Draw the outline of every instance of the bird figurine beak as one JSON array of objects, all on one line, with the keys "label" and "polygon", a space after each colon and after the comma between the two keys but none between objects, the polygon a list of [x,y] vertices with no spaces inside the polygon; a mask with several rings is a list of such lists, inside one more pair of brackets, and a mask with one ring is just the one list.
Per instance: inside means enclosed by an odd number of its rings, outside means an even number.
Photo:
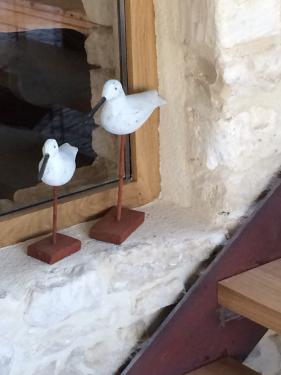
[{"label": "bird figurine beak", "polygon": [[39,181],[41,181],[45,172],[46,167],[50,156],[49,154],[45,154],[42,165],[39,171],[38,177]]},{"label": "bird figurine beak", "polygon": [[96,113],[103,105],[106,101],[106,98],[104,97],[102,97],[99,101],[93,108],[89,114],[88,117],[92,119]]}]

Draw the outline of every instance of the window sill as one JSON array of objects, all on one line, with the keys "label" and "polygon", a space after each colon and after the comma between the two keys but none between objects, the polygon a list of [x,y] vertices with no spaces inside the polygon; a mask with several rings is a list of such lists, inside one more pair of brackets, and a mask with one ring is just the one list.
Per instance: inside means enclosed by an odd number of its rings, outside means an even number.
[{"label": "window sill", "polygon": [[[192,274],[200,262],[208,257],[214,247],[223,241],[226,231],[206,227],[204,223],[196,222],[188,210],[158,201],[145,207],[146,220],[143,226],[136,232],[120,247],[90,240],[87,233],[92,223],[84,223],[65,230],[66,233],[82,240],[82,251],[52,266],[47,265],[26,256],[26,247],[31,241],[4,248],[0,253],[0,300],[3,325],[0,324],[0,337],[6,337],[6,342],[1,348],[13,348],[16,358],[32,358],[24,363],[13,362],[13,366],[22,368],[22,375],[39,373],[39,367],[43,365],[47,368],[54,362],[67,373],[67,363],[72,364],[76,372],[82,375],[90,372],[97,373],[112,373],[126,358],[153,319],[164,307],[173,304],[178,295],[183,291],[186,278]],[[86,358],[80,358],[81,353],[91,353],[89,364]],[[110,363],[100,363],[99,358],[111,358]],[[78,367],[81,363],[90,367],[84,372]],[[53,347],[60,347],[56,353],[48,354]],[[99,366],[113,366],[109,370]]]}]

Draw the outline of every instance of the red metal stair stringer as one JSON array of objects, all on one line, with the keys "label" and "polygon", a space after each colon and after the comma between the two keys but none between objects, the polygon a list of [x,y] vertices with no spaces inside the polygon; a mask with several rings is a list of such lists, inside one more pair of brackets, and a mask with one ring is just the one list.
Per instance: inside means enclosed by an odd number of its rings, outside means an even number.
[{"label": "red metal stair stringer", "polygon": [[281,258],[281,184],[279,179],[277,184],[259,205],[255,213],[247,219],[245,223],[238,231],[204,273],[175,308],[152,337],[122,373],[122,375],[182,375],[201,367],[222,357],[228,356],[242,360],[249,354],[266,332],[266,329],[244,318],[238,319],[231,319],[222,325],[217,302],[217,285],[219,281],[277,259]]}]

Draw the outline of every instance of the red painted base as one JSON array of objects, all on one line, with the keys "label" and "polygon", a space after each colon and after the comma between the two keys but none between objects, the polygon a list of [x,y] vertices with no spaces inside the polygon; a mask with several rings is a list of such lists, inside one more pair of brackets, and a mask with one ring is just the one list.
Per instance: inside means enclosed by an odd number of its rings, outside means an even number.
[{"label": "red painted base", "polygon": [[90,233],[90,237],[97,240],[104,242],[111,243],[118,245],[122,244],[137,228],[143,224],[145,218],[145,214],[143,212],[132,210],[126,208],[122,208],[122,216],[120,221],[118,222],[116,218],[116,207],[112,207],[106,215],[91,228]]},{"label": "red painted base", "polygon": [[81,249],[81,242],[74,238],[58,233],[57,236],[57,243],[54,245],[52,241],[52,236],[50,236],[30,245],[27,251],[27,255],[35,258],[49,264],[53,264],[74,253]]}]

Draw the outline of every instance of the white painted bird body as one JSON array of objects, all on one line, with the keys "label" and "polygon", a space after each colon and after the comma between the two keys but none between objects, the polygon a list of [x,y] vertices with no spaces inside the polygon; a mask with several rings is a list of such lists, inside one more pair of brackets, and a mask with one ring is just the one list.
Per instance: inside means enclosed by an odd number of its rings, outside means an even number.
[{"label": "white painted bird body", "polygon": [[102,95],[106,100],[101,110],[100,120],[102,128],[113,134],[120,135],[131,134],[140,128],[148,119],[156,108],[166,104],[165,100],[159,96],[158,92],[155,90],[129,95],[126,96],[120,82],[116,80],[110,80],[105,83]]},{"label": "white painted bird body", "polygon": [[52,139],[48,139],[45,143],[43,147],[43,157],[39,164],[39,170],[40,172],[45,160],[47,155],[48,157],[47,162],[45,166],[43,174],[41,178],[44,183],[51,186],[61,186],[69,182],[73,176],[76,169],[76,165],[75,161],[78,150],[78,148],[74,147],[67,143],[66,143],[59,147],[56,141]]}]

